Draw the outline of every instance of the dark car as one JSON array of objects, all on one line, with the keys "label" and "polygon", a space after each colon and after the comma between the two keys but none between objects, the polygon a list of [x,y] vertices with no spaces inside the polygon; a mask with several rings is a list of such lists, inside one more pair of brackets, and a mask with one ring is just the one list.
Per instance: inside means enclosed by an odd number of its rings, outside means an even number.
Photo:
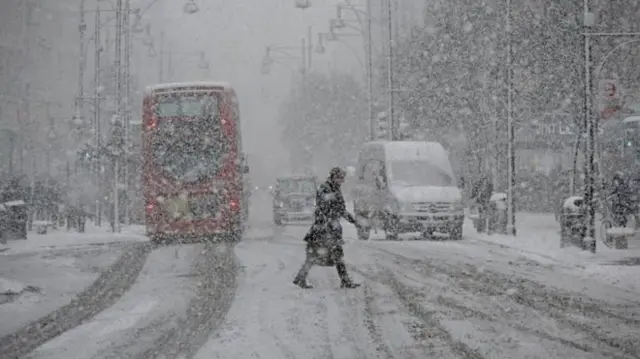
[{"label": "dark car", "polygon": [[291,176],[276,179],[276,184],[273,190],[273,220],[276,225],[281,226],[291,222],[304,222],[313,220],[313,216],[315,207],[315,196],[318,184],[317,178],[313,176]]}]

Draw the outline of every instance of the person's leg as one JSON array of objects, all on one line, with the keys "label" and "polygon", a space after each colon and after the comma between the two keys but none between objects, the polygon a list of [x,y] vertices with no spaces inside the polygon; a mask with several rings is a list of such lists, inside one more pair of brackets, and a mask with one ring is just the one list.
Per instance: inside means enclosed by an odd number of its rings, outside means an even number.
[{"label": "person's leg", "polygon": [[295,284],[303,288],[313,288],[306,281],[307,276],[315,261],[315,253],[311,245],[307,245],[306,250],[306,254],[305,261],[300,269],[293,282]]},{"label": "person's leg", "polygon": [[361,284],[353,283],[348,274],[344,260],[344,252],[342,246],[338,245],[332,249],[332,255],[333,259],[336,264],[336,268],[341,281],[341,288],[354,288],[359,286]]}]

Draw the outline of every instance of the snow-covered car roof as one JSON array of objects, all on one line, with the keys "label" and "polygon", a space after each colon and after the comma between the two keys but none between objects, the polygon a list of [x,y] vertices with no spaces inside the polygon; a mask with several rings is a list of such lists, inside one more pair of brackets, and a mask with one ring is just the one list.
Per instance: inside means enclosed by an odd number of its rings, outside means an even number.
[{"label": "snow-covered car roof", "polygon": [[19,206],[26,205],[26,203],[22,200],[17,200],[13,201],[5,202],[4,205],[3,203],[4,207],[8,207]]},{"label": "snow-covered car roof", "polygon": [[317,180],[317,177],[312,175],[292,175],[288,176],[283,176],[276,178],[276,181],[295,180],[309,180],[307,179]]},{"label": "snow-covered car roof", "polygon": [[636,123],[640,122],[640,116],[632,116],[625,118],[623,121],[623,123]]},{"label": "snow-covered car roof", "polygon": [[563,208],[576,210],[580,208],[576,203],[577,202],[581,202],[584,204],[582,196],[571,196],[565,200],[563,204]]},{"label": "snow-covered car roof", "polygon": [[379,146],[384,148],[385,157],[387,161],[425,160],[449,174],[453,175],[453,170],[450,161],[448,152],[441,143],[429,141],[373,141],[365,144],[365,148]]}]

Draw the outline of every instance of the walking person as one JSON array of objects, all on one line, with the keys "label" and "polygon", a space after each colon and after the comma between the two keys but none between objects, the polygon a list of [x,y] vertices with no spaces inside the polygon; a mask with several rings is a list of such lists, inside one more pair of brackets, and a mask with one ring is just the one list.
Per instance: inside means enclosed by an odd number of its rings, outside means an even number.
[{"label": "walking person", "polygon": [[354,217],[347,211],[345,201],[341,191],[341,186],[344,182],[347,173],[339,167],[335,167],[330,172],[329,177],[325,183],[321,184],[316,193],[316,206],[314,216],[314,222],[311,228],[304,238],[306,244],[306,258],[293,283],[305,289],[313,287],[305,281],[311,268],[319,259],[318,250],[325,247],[329,252],[329,257],[336,267],[341,283],[341,288],[355,288],[361,285],[352,281],[347,272],[344,256],[342,230],[340,219],[344,218],[352,224],[357,225]]}]

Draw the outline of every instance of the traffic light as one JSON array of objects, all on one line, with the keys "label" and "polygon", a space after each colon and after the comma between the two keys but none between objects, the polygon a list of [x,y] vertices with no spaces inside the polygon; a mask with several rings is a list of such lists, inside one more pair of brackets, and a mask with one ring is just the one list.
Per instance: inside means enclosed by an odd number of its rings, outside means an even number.
[{"label": "traffic light", "polygon": [[389,135],[390,128],[389,127],[389,122],[387,118],[387,116],[385,112],[380,112],[377,117],[376,124],[376,135],[377,139],[381,140],[388,139]]}]

